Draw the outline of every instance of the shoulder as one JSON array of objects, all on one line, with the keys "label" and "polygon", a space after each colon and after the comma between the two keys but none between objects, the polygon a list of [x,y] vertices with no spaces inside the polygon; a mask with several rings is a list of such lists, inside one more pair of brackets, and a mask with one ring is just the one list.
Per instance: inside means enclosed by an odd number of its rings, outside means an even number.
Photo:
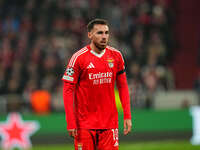
[{"label": "shoulder", "polygon": [[85,57],[84,56],[89,50],[87,46],[84,47],[73,54],[69,62],[69,66],[74,66],[75,63],[80,60],[81,57]]},{"label": "shoulder", "polygon": [[87,46],[84,47],[73,54],[72,57],[79,57],[85,53],[89,51],[87,50],[89,50]]},{"label": "shoulder", "polygon": [[116,48],[109,46],[105,47],[114,55],[120,57],[124,58],[123,57],[121,51],[116,49]]}]

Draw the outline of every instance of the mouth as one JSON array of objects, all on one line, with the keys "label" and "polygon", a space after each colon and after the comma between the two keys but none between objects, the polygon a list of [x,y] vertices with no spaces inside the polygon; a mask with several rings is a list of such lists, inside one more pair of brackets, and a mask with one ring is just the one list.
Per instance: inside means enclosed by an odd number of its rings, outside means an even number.
[{"label": "mouth", "polygon": [[94,43],[96,47],[100,50],[102,50],[106,48],[107,44],[105,41],[102,41],[98,43]]},{"label": "mouth", "polygon": [[108,42],[104,41],[99,42],[102,44],[106,44]]}]

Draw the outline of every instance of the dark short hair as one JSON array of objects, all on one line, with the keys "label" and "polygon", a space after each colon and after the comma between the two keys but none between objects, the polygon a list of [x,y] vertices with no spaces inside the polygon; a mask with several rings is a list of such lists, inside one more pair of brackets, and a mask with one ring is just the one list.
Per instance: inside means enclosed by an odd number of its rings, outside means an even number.
[{"label": "dark short hair", "polygon": [[88,23],[87,28],[88,32],[89,32],[93,29],[94,25],[99,24],[104,25],[108,25],[108,21],[104,19],[97,19],[99,18],[92,20]]}]

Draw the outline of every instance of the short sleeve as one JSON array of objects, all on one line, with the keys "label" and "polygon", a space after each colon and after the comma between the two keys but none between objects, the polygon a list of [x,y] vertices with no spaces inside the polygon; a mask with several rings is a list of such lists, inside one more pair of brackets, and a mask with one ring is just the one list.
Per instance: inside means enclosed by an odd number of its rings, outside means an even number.
[{"label": "short sleeve", "polygon": [[77,83],[79,77],[80,69],[79,60],[78,58],[74,56],[75,54],[72,56],[67,66],[64,74],[62,78],[63,81],[73,83]]}]

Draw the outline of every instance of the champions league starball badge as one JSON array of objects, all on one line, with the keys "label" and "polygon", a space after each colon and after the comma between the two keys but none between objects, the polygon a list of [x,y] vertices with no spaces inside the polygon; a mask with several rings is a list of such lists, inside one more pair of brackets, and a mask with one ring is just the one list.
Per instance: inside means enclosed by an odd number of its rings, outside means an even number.
[{"label": "champions league starball badge", "polygon": [[7,118],[7,121],[4,122],[0,122],[0,127],[1,145],[2,149],[6,150],[10,150],[15,148],[24,149],[28,149],[32,147],[31,141],[30,140],[30,136],[34,133],[39,129],[39,123],[35,121],[23,121],[19,113],[10,113]]},{"label": "champions league starball badge", "polygon": [[74,72],[73,68],[67,68],[66,73],[68,76],[72,76],[74,73]]}]

